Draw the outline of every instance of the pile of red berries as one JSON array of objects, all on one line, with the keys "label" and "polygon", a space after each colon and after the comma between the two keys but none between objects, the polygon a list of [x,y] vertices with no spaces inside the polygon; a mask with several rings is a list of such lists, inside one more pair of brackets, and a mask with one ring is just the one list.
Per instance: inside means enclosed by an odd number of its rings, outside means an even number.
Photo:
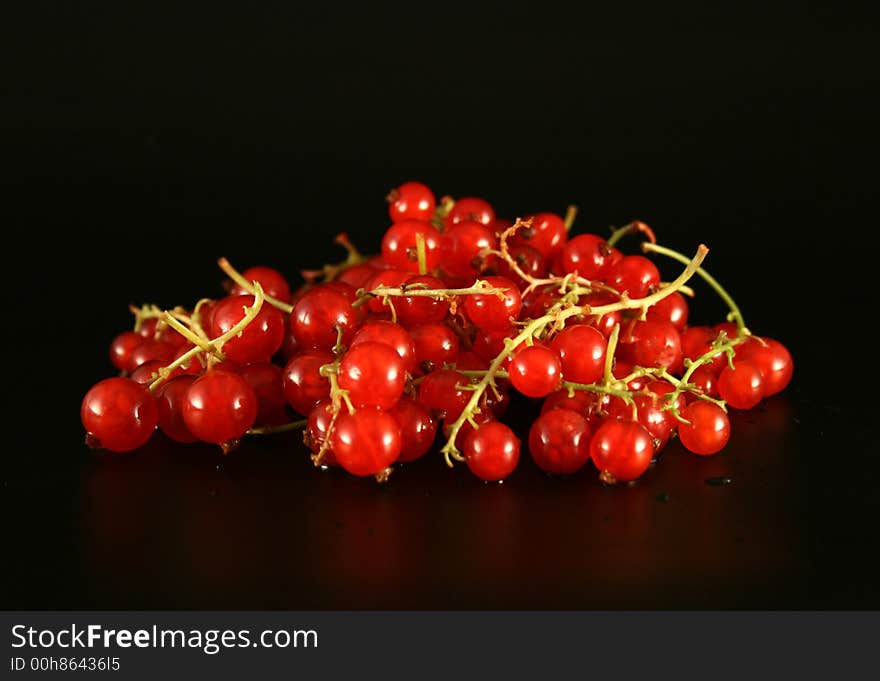
[{"label": "pile of red berries", "polygon": [[[537,465],[551,474],[572,474],[591,461],[606,484],[639,478],[675,433],[688,451],[705,456],[721,451],[731,435],[726,408],[749,409],[785,388],[794,372],[791,355],[779,341],[752,335],[732,297],[700,266],[708,250],[701,245],[692,259],[658,244],[650,227],[633,221],[604,238],[595,234],[568,235],[576,213],[539,213],[513,223],[496,216],[492,206],[482,198],[436,199],[428,186],[408,181],[388,195],[391,222],[377,256],[363,257],[342,234],[336,240],[349,250],[345,262],[302,273],[307,282],[293,293],[285,277],[273,269],[259,266],[239,273],[223,258],[219,264],[231,279],[227,297],[201,300],[189,309],[136,308],[134,330],[121,333],[111,344],[110,357],[122,376],[101,381],[85,395],[80,412],[89,445],[123,453],[141,447],[158,428],[174,441],[215,443],[228,453],[242,437],[301,428],[315,464],[385,480],[395,463],[410,463],[432,450],[439,430],[447,463],[461,459],[483,481],[504,480],[518,465],[521,442],[502,420],[513,392],[544,402],[529,431],[528,450]],[[697,274],[730,306],[728,320],[714,326],[688,325],[687,281]],[[643,254],[624,255],[615,246],[626,235],[642,236],[642,252],[670,257],[685,266],[675,281],[662,282],[657,266]],[[292,411],[306,418],[291,422]]]}]

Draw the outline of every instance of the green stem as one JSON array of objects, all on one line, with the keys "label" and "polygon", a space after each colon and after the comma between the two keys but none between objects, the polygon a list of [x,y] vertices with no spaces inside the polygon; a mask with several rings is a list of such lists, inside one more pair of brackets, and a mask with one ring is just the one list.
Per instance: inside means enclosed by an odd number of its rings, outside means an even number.
[{"label": "green stem", "polygon": [[292,431],[305,427],[307,424],[307,420],[299,420],[280,425],[272,426],[266,426],[250,429],[245,433],[248,435],[267,435]]}]

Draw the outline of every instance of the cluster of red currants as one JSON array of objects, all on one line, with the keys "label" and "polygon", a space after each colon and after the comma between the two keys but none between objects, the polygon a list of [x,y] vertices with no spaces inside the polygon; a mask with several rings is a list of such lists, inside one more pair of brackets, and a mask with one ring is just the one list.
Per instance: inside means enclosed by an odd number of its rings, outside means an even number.
[{"label": "cluster of red currants", "polygon": [[[407,182],[388,195],[391,222],[377,256],[363,257],[342,234],[336,240],[349,250],[345,262],[304,273],[307,282],[294,292],[278,271],[260,266],[239,273],[223,258],[219,264],[233,282],[226,298],[201,300],[190,309],[161,310],[153,305],[135,309],[135,328],[114,338],[109,355],[123,376],[100,381],[85,396],[80,410],[89,445],[119,452],[137,449],[159,428],[175,442],[212,442],[229,451],[245,436],[302,428],[316,466],[342,468],[356,475],[386,479],[394,464],[414,461],[431,450],[440,430],[447,464],[460,459],[483,481],[504,480],[518,465],[521,441],[502,420],[513,392],[544,401],[529,431],[528,449],[537,466],[552,474],[573,474],[591,460],[605,483],[638,479],[675,433],[687,450],[705,456],[721,451],[731,435],[726,408],[748,409],[787,386],[793,371],[791,355],[779,341],[752,335],[732,297],[700,266],[708,250],[702,245],[692,259],[658,244],[651,229],[642,222],[629,223],[606,238],[593,234],[568,235],[576,213],[540,213],[511,222],[498,217],[483,198],[441,199],[422,183]],[[730,306],[729,320],[713,326],[688,325],[687,281],[697,274]],[[654,262],[641,254],[624,255],[615,244],[626,235],[643,236],[642,252],[670,257],[686,266],[676,280],[664,283]],[[305,419],[291,422],[291,409]]]}]

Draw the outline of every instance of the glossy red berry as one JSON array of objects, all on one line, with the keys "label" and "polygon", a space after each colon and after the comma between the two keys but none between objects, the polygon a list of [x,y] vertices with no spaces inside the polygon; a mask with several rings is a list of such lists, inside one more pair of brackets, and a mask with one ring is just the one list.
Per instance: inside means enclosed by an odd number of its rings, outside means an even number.
[{"label": "glossy red berry", "polygon": [[495,220],[495,213],[493,208],[488,202],[481,198],[471,197],[466,197],[457,200],[446,219],[447,226],[451,226],[466,220],[470,220],[475,221],[486,226],[492,227]]},{"label": "glossy red berry", "polygon": [[[528,245],[520,245],[509,248],[509,254],[518,267],[525,275],[535,278],[545,278],[548,270],[546,259],[540,252]],[[512,281],[520,283],[521,288],[527,286],[527,282],[521,279],[519,274],[514,271],[513,267],[501,259],[495,266],[499,276],[504,276]]]},{"label": "glossy red berry", "polygon": [[582,277],[596,281],[604,280],[612,263],[612,249],[602,237],[594,234],[579,234],[566,243],[561,255],[560,264],[563,273],[571,273],[576,272]]},{"label": "glossy red berry", "polygon": [[601,332],[594,327],[583,325],[572,325],[559,332],[550,343],[550,347],[560,356],[563,378],[568,381],[587,384],[596,382],[603,376],[605,358],[607,347],[607,341]]},{"label": "glossy red berry", "polygon": [[[241,273],[243,278],[250,283],[257,281],[261,286],[264,293],[274,298],[283,302],[290,302],[291,296],[291,292],[290,287],[285,277],[279,272],[272,268],[264,266],[256,266],[247,269]],[[230,290],[230,295],[248,295],[247,291],[237,284]]]},{"label": "glossy red berry", "polygon": [[[398,322],[406,326],[430,322],[438,322],[444,319],[449,309],[449,304],[445,298],[414,295],[395,297],[393,301]],[[403,285],[409,288],[418,289],[442,289],[446,288],[442,279],[429,275],[418,275],[407,278]]]},{"label": "glossy red berry", "polygon": [[[232,360],[240,363],[261,362],[268,361],[279,349],[284,339],[285,327],[283,316],[279,310],[264,302],[257,315],[243,330],[240,334],[229,339],[223,346],[223,352]],[[231,329],[244,318],[246,309],[253,305],[254,297],[250,295],[233,295],[218,301],[213,310],[211,331],[212,337],[221,336]]]},{"label": "glossy red berry", "polygon": [[429,373],[422,379],[418,389],[418,400],[424,404],[429,410],[436,412],[439,417],[449,420],[457,419],[470,399],[471,393],[459,387],[469,385],[470,381],[465,375],[450,369],[438,369]]},{"label": "glossy red berry", "polygon": [[563,219],[554,213],[545,212],[536,214],[531,219],[531,226],[519,228],[509,240],[510,245],[526,245],[538,251],[544,257],[546,261],[550,262],[566,247],[567,235]]},{"label": "glossy red berry", "polygon": [[[315,455],[319,452],[325,443],[333,417],[333,407],[331,398],[325,398],[318,402],[308,414],[306,429],[304,435],[304,442]],[[322,464],[328,466],[338,465],[332,451],[328,447],[324,452]]]},{"label": "glossy red berry", "polygon": [[430,188],[419,182],[411,181],[406,182],[391,190],[386,198],[389,205],[389,214],[391,221],[395,223],[404,220],[413,220],[428,221],[433,217],[436,206],[436,199]]},{"label": "glossy red berry", "polygon": [[463,220],[452,225],[442,236],[442,248],[441,267],[444,272],[453,277],[474,277],[488,266],[494,262],[495,256],[482,253],[488,249],[497,250],[497,240],[491,229],[482,223],[472,220]]},{"label": "glossy red berry", "polygon": [[724,448],[730,438],[730,424],[727,415],[718,405],[702,400],[696,400],[682,411],[681,416],[689,423],[679,422],[678,428],[679,437],[684,447],[695,454],[704,455],[712,455]]},{"label": "glossy red berry", "polygon": [[545,397],[558,388],[562,379],[562,366],[559,356],[553,349],[541,344],[535,344],[530,346],[523,347],[514,355],[509,364],[508,369],[510,381],[514,388],[526,396],[536,398]]},{"label": "glossy red berry", "polygon": [[331,434],[331,448],[339,465],[352,474],[359,476],[375,475],[385,470],[399,457],[402,447],[401,431],[395,419],[389,414],[373,406],[365,406],[350,414],[343,406]]},{"label": "glossy red berry", "polygon": [[[615,326],[621,324],[623,320],[621,310],[617,310],[603,314],[598,317],[590,315],[585,318],[585,321],[589,321],[589,325],[596,327],[606,338],[609,338]],[[594,307],[600,307],[617,302],[617,298],[608,292],[599,291],[581,297],[579,304]]]},{"label": "glossy red berry", "polygon": [[690,382],[705,395],[714,398],[718,398],[718,389],[717,385],[718,375],[709,367],[704,365],[695,369],[690,378]]},{"label": "glossy red berry", "polygon": [[515,469],[519,462],[520,450],[520,441],[509,427],[497,421],[490,421],[468,435],[464,443],[464,454],[466,462],[469,468],[476,476],[485,481],[500,481],[509,476]]},{"label": "glossy red berry", "polygon": [[[653,439],[654,451],[658,452],[666,445],[676,425],[676,419],[670,411],[663,408],[666,403],[664,399],[650,394],[637,394],[633,398],[637,413],[637,421],[649,432]],[[625,403],[622,399],[615,397],[608,401],[605,409],[609,417],[616,418],[620,420],[629,421],[633,420],[633,408]]]},{"label": "glossy red berry", "polygon": [[725,366],[718,376],[717,387],[720,398],[733,408],[744,410],[750,409],[760,402],[764,394],[764,377],[759,367],[746,359],[737,359],[733,367]]},{"label": "glossy red berry", "polygon": [[284,368],[282,374],[282,390],[287,401],[295,411],[302,415],[308,415],[311,409],[322,399],[329,397],[330,393],[329,379],[320,375],[320,368],[325,365],[333,363],[335,359],[331,353],[325,350],[312,349],[301,353],[293,357]]},{"label": "glossy red berry", "polygon": [[405,220],[394,223],[386,232],[382,242],[382,257],[391,267],[411,272],[419,272],[417,245],[417,236],[421,234],[425,245],[425,254],[426,270],[430,272],[438,265],[441,255],[441,237],[436,228],[428,222],[417,220]]},{"label": "glossy red berry", "polygon": [[446,364],[454,364],[457,359],[460,345],[457,335],[448,325],[438,322],[425,323],[409,327],[409,333],[413,343],[415,353],[416,373],[423,373],[442,367]]},{"label": "glossy red berry", "polygon": [[131,367],[136,368],[149,361],[159,361],[165,364],[171,363],[175,357],[178,349],[176,345],[161,340],[145,339],[138,346],[134,348],[131,354]]},{"label": "glossy red berry", "polygon": [[644,367],[664,367],[676,372],[681,366],[683,357],[679,332],[670,322],[662,321],[635,321],[621,337],[621,344],[627,346],[633,364]]},{"label": "glossy red berry", "polygon": [[394,349],[403,361],[406,371],[412,372],[416,366],[416,359],[415,348],[411,336],[408,331],[398,324],[387,320],[369,319],[356,332],[349,347],[354,349],[359,343],[370,342],[376,342],[384,344]]},{"label": "glossy red berry", "polygon": [[267,362],[259,362],[243,366],[239,371],[239,375],[243,377],[252,388],[257,398],[258,404],[258,412],[255,422],[255,426],[277,426],[288,422],[287,409],[287,402],[283,388],[282,370],[274,364]]},{"label": "glossy red berry", "polygon": [[342,343],[349,343],[361,320],[358,312],[352,306],[352,301],[344,293],[327,285],[319,285],[303,294],[295,305],[291,314],[290,323],[291,330],[299,347],[305,349],[312,348],[331,349],[337,342],[338,330],[342,330]]},{"label": "glossy red berry", "polygon": [[[369,292],[383,287],[390,288],[397,288],[402,286],[412,275],[412,273],[402,269],[386,269],[375,271],[365,287]],[[380,296],[376,296],[368,301],[366,306],[370,312],[377,313],[386,313],[390,314],[391,308],[390,304],[397,308],[398,297],[390,297],[384,298]]]},{"label": "glossy red berry", "polygon": [[156,398],[158,409],[158,425],[164,434],[172,440],[182,443],[191,443],[199,440],[187,427],[183,417],[183,405],[189,388],[197,377],[190,375],[182,375],[163,384],[156,393]]},{"label": "glossy red berry", "polygon": [[367,264],[357,264],[346,268],[338,277],[336,281],[352,286],[355,290],[367,287],[368,283],[377,272],[375,268]]},{"label": "glossy red berry", "polygon": [[586,418],[577,412],[566,409],[552,409],[541,414],[532,424],[529,435],[529,450],[536,464],[543,470],[549,473],[561,475],[573,473],[582,468],[590,456],[591,429]]},{"label": "glossy red berry", "polygon": [[141,335],[133,331],[125,331],[116,336],[111,343],[110,348],[110,358],[113,366],[122,371],[131,372],[137,367],[133,362],[133,352],[144,340]]},{"label": "glossy red berry", "polygon": [[242,437],[248,429],[254,425],[258,410],[258,400],[253,390],[244,378],[237,374],[226,371],[210,371],[194,381],[188,390],[183,405],[183,415],[186,426],[200,440],[214,444],[225,445]]},{"label": "glossy red berry", "polygon": [[618,262],[610,267],[607,278],[607,283],[619,293],[627,293],[631,299],[642,298],[647,295],[660,284],[660,274],[655,264],[646,257],[638,255],[626,255]]},{"label": "glossy red berry", "polygon": [[[709,326],[692,326],[686,328],[680,335],[682,353],[684,358],[694,360],[710,351],[713,342],[717,336],[717,332]],[[719,352],[713,356],[712,361],[706,364],[713,372],[717,373],[725,366],[727,361],[725,353]]]},{"label": "glossy red berry", "polygon": [[400,428],[402,445],[398,461],[403,462],[411,462],[423,456],[433,445],[437,429],[437,423],[426,406],[423,403],[405,396],[388,412],[395,420]]},{"label": "glossy red berry", "polygon": [[548,395],[542,404],[541,413],[555,409],[567,409],[575,412],[585,417],[589,416],[592,412],[595,406],[596,402],[594,394],[581,390],[577,390],[570,394],[568,389],[562,388]]},{"label": "glossy red berry", "polygon": [[81,421],[88,435],[87,440],[88,444],[116,452],[126,452],[136,449],[146,443],[154,431],[158,422],[158,410],[155,398],[144,388],[128,378],[110,378],[99,382],[86,393],[81,405]]},{"label": "glossy red berry", "polygon": [[793,373],[793,359],[787,348],[781,343],[771,338],[762,338],[763,344],[757,339],[751,339],[736,348],[736,361],[745,360],[758,367],[762,372],[764,379],[763,396],[768,397],[781,391],[790,383]]},{"label": "glossy red berry", "polygon": [[465,296],[464,308],[469,319],[478,327],[484,330],[505,329],[509,327],[512,319],[517,319],[522,305],[521,295],[517,287],[507,278],[496,276],[488,276],[481,279],[487,282],[490,287],[503,290],[503,298],[495,293],[480,293]]},{"label": "glossy red berry", "polygon": [[657,322],[670,322],[680,333],[686,326],[689,315],[689,308],[686,299],[679,292],[673,292],[659,301],[649,308],[646,317],[648,321]]},{"label": "glossy red berry", "polygon": [[654,443],[651,435],[640,423],[610,418],[605,418],[594,434],[590,447],[590,455],[594,464],[598,468],[604,479],[610,474],[612,481],[629,481],[637,479],[648,469],[654,454]]},{"label": "glossy red berry", "polygon": [[356,408],[368,405],[389,409],[401,398],[406,381],[406,372],[403,360],[394,349],[387,345],[375,342],[363,342],[352,347],[342,359],[339,366],[338,381],[340,387],[348,392],[349,399]]},{"label": "glossy red berry", "polygon": [[145,362],[132,371],[130,377],[134,382],[145,387],[149,386],[152,382],[158,378],[158,371],[168,364],[160,360],[150,360]]}]

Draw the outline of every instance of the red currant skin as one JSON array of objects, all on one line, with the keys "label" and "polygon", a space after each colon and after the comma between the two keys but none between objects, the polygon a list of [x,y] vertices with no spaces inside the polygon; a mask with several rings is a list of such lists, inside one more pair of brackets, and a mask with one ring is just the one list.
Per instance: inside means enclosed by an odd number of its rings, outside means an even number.
[{"label": "red currant skin", "polygon": [[[244,328],[240,335],[232,337],[223,345],[223,352],[233,361],[241,363],[261,362],[268,361],[279,349],[284,339],[285,329],[284,319],[280,311],[265,302],[256,317]],[[250,295],[237,295],[227,297],[217,302],[213,311],[211,329],[212,337],[217,337],[227,332],[245,317],[245,308],[252,306],[255,298]]]},{"label": "red currant skin", "polygon": [[538,398],[545,397],[558,388],[562,379],[562,366],[558,353],[544,345],[537,344],[524,347],[518,351],[509,363],[508,369],[511,385],[521,393],[529,397]]},{"label": "red currant skin", "polygon": [[442,236],[442,248],[441,267],[444,272],[452,277],[471,278],[475,276],[484,269],[492,258],[480,254],[484,249],[497,249],[497,239],[490,228],[479,222],[472,220],[464,220],[450,226]]},{"label": "red currant skin", "polygon": [[621,342],[628,346],[633,364],[645,367],[665,367],[675,371],[681,367],[683,359],[680,334],[670,322],[658,321],[636,321]]},{"label": "red currant skin", "polygon": [[[648,383],[645,388],[649,392],[655,395],[658,399],[662,400],[661,404],[665,405],[667,402],[666,396],[674,391],[675,387],[667,381],[663,380],[655,380]],[[684,394],[680,392],[675,401],[675,407],[680,413],[686,405],[686,399]]]},{"label": "red currant skin", "polygon": [[514,326],[509,325],[505,327],[493,330],[478,330],[474,337],[472,347],[474,352],[477,356],[488,364],[506,347],[504,342],[507,337],[512,338],[518,334]]},{"label": "red currant skin", "polygon": [[[685,329],[680,336],[683,358],[694,360],[708,352],[717,335],[716,331],[710,327],[704,326],[692,326]],[[720,351],[713,357],[711,362],[704,365],[710,368],[713,372],[718,373],[726,363],[726,354]]]},{"label": "red currant skin", "polygon": [[404,183],[390,191],[386,198],[389,205],[389,214],[392,224],[404,220],[413,220],[428,221],[433,217],[436,206],[436,199],[430,188],[419,182],[412,181]]},{"label": "red currant skin", "polygon": [[[383,270],[375,271],[365,288],[370,291],[383,287],[396,288],[401,286],[413,275],[409,272],[401,269],[385,269]],[[369,311],[376,313],[390,312],[390,308],[381,297],[371,298],[367,304]],[[396,298],[393,302],[396,310],[397,303]]]},{"label": "red currant skin", "polygon": [[[543,255],[535,249],[527,245],[519,245],[509,248],[509,254],[521,271],[528,276],[535,278],[544,278],[547,273],[547,262]],[[506,261],[501,261],[496,267],[498,274],[515,282],[519,276]],[[527,284],[524,280],[520,285],[524,288]]]},{"label": "red currant skin", "polygon": [[[633,397],[638,416],[637,421],[652,435],[655,454],[660,451],[667,443],[675,426],[675,418],[670,411],[664,410],[665,400],[656,396],[644,394],[640,394]],[[609,417],[625,421],[632,420],[632,407],[626,405],[622,399],[615,397],[607,403],[606,410]]]},{"label": "red currant skin", "polygon": [[156,360],[166,364],[171,363],[177,354],[177,346],[168,342],[160,340],[146,339],[133,349],[131,356],[131,364],[132,368],[136,368],[147,362]]},{"label": "red currant skin", "polygon": [[645,297],[649,292],[660,284],[660,274],[655,264],[646,257],[638,255],[626,255],[618,262],[610,267],[607,280],[608,284],[621,294],[625,292],[633,299]]},{"label": "red currant skin", "polygon": [[86,394],[81,405],[81,421],[87,433],[87,443],[93,447],[98,447],[115,452],[126,452],[136,449],[146,443],[154,431],[158,422],[158,409],[155,399],[147,390],[130,379],[117,377],[103,380],[92,387]]},{"label": "red currant skin", "polygon": [[144,338],[134,331],[125,331],[116,336],[111,343],[110,348],[110,358],[113,366],[122,371],[130,372],[136,368],[132,360],[133,351],[143,342]]},{"label": "red currant skin", "polygon": [[649,308],[646,317],[647,321],[670,322],[679,332],[683,331],[687,323],[689,315],[689,308],[684,296],[677,292],[673,292],[659,301]]},{"label": "red currant skin", "polygon": [[[403,296],[394,298],[393,302],[399,323],[407,326],[429,322],[437,322],[444,319],[449,309],[449,304],[443,297],[435,298],[424,296]],[[426,289],[442,289],[446,287],[442,279],[429,275],[418,275],[407,278],[403,285],[407,287]]]},{"label": "red currant skin", "polygon": [[373,342],[363,342],[351,348],[340,361],[338,379],[340,388],[348,391],[350,400],[356,408],[368,405],[373,405],[387,410],[395,405],[402,395],[406,380],[406,373],[403,361],[394,349],[385,344]]},{"label": "red currant skin", "polygon": [[551,341],[550,346],[561,358],[562,374],[566,380],[578,383],[593,383],[602,378],[607,347],[607,341],[601,332],[596,328],[584,325],[573,325],[562,330]]},{"label": "red currant skin", "polygon": [[479,293],[465,296],[464,308],[469,319],[479,328],[485,330],[503,329],[509,327],[511,323],[511,318],[516,319],[521,309],[522,303],[520,292],[513,282],[506,278],[497,276],[489,276],[481,279],[487,282],[490,287],[503,290],[503,298],[494,293]]},{"label": "red currant skin", "polygon": [[403,462],[411,462],[423,456],[432,446],[436,435],[437,423],[426,406],[417,400],[406,397],[400,400],[388,413],[394,418],[401,430],[402,445],[398,461]]},{"label": "red currant skin", "polygon": [[458,386],[466,386],[471,383],[466,376],[456,371],[449,369],[437,369],[427,374],[419,385],[418,392],[418,400],[430,410],[437,413],[440,418],[444,418],[451,421],[459,417],[470,399],[471,392],[462,389]]},{"label": "red currant skin", "polygon": [[527,245],[540,252],[547,262],[552,262],[566,245],[567,235],[563,219],[554,213],[537,213],[531,218],[532,222],[530,226],[519,228],[510,239],[511,245]]},{"label": "red currant skin", "polygon": [[736,349],[736,361],[745,360],[758,367],[762,372],[764,379],[763,395],[767,397],[779,393],[790,383],[793,373],[793,360],[787,348],[781,343],[771,338],[762,338],[764,344],[753,338],[745,342]]},{"label": "red currant skin", "polygon": [[[304,443],[316,455],[324,445],[334,415],[332,400],[328,397],[318,402],[308,414],[306,429],[304,433]],[[332,452],[328,447],[324,453],[322,464],[329,466],[338,465]]]},{"label": "red currant skin", "polygon": [[374,475],[386,469],[399,457],[402,447],[401,431],[395,419],[389,414],[374,406],[367,406],[350,413],[343,408],[338,417],[331,435],[331,448],[338,463],[347,471],[357,476],[365,476]]},{"label": "red currant skin", "polygon": [[183,419],[183,405],[189,388],[197,377],[190,375],[183,375],[168,381],[160,387],[156,394],[156,398],[158,409],[158,426],[167,437],[174,441],[182,443],[192,443],[198,441],[197,437],[190,432]]},{"label": "red currant skin", "polygon": [[335,361],[334,357],[329,351],[313,349],[296,355],[287,363],[282,373],[282,390],[287,401],[295,411],[302,415],[307,416],[316,403],[330,395],[330,387],[329,380],[320,374],[320,368]]},{"label": "red currant skin", "polygon": [[648,469],[654,454],[654,442],[650,433],[637,422],[605,418],[596,431],[590,445],[590,455],[595,465],[603,475],[603,480],[608,473],[617,481],[630,481],[638,478]]},{"label": "red currant skin", "polygon": [[495,213],[493,208],[488,202],[481,198],[471,197],[466,197],[457,200],[446,218],[446,224],[448,228],[462,221],[469,220],[475,221],[488,227],[493,227],[495,220]]},{"label": "red currant skin", "polygon": [[394,349],[403,361],[406,372],[413,372],[416,366],[416,357],[414,345],[410,334],[400,325],[387,320],[372,320],[367,321],[359,328],[351,342],[350,349],[361,343],[368,342],[376,342],[384,344]]},{"label": "red currant skin", "polygon": [[386,232],[382,241],[382,256],[390,267],[412,272],[419,272],[419,266],[417,250],[417,234],[424,238],[426,270],[431,272],[438,265],[441,255],[441,236],[435,227],[428,222],[417,220],[403,220],[392,225]]},{"label": "red currant skin", "polygon": [[240,369],[239,373],[253,389],[258,401],[258,411],[254,425],[261,426],[277,426],[288,422],[287,409],[287,401],[283,389],[282,370],[274,364],[267,362],[260,362],[246,365]]},{"label": "red currant skin", "polygon": [[352,301],[343,293],[326,285],[319,285],[303,294],[295,305],[291,314],[290,323],[291,330],[299,348],[314,348],[331,349],[337,342],[337,329],[342,329],[342,342],[347,344],[360,324],[360,316],[352,306]]},{"label": "red currant skin", "polygon": [[730,406],[742,410],[751,409],[761,401],[764,393],[764,377],[758,366],[746,360],[737,359],[733,367],[727,365],[718,376],[717,387],[719,396]]},{"label": "red currant skin", "polygon": [[571,396],[566,388],[562,388],[548,395],[542,404],[541,412],[544,413],[551,410],[560,409],[565,409],[573,411],[585,417],[591,415],[596,403],[593,394],[580,390],[575,390]]},{"label": "red currant skin", "polygon": [[376,269],[368,264],[357,264],[346,268],[335,280],[352,286],[356,290],[367,286],[368,283],[376,273]]},{"label": "red currant skin", "polygon": [[469,469],[479,478],[488,482],[501,481],[510,475],[518,465],[520,453],[520,441],[509,427],[497,421],[490,421],[468,435],[464,443],[464,456]]},{"label": "red currant skin", "polygon": [[188,390],[183,405],[183,415],[186,426],[199,440],[220,445],[239,439],[254,425],[258,411],[258,399],[252,388],[244,378],[233,372],[212,370],[195,380]]},{"label": "red currant skin", "polygon": [[454,331],[446,324],[439,322],[432,322],[413,326],[409,330],[415,352],[416,372],[426,372],[438,368],[442,368],[444,364],[454,364],[457,359],[460,347],[458,338]]},{"label": "red currant skin", "polygon": [[552,409],[541,414],[532,424],[529,435],[529,450],[536,464],[543,470],[551,474],[564,475],[573,473],[582,468],[590,457],[590,444],[592,432],[587,419],[574,411],[566,409]]},{"label": "red currant skin", "polygon": [[695,369],[690,378],[690,382],[704,394],[713,398],[718,397],[718,390],[717,383],[718,377],[712,369],[704,365]]},{"label": "red currant skin", "polygon": [[[260,284],[265,294],[283,302],[289,303],[291,298],[291,292],[290,287],[285,277],[279,272],[272,268],[264,266],[257,266],[248,269],[241,273],[244,279],[250,283],[255,281]],[[248,295],[247,291],[237,284],[230,290],[230,295]]]},{"label": "red currant skin", "polygon": [[689,423],[679,422],[678,427],[679,438],[686,449],[696,454],[703,455],[712,455],[724,448],[730,438],[730,424],[726,413],[718,405],[702,400],[696,400],[682,411],[681,416]]},{"label": "red currant skin", "polygon": [[[615,311],[605,314],[598,319],[591,317],[591,325],[595,326],[606,338],[609,338],[615,326],[622,323],[622,313],[619,309]],[[617,302],[617,298],[608,292],[600,291],[582,296],[578,303],[582,305],[588,305],[592,307],[598,307]]]},{"label": "red currant skin", "polygon": [[131,373],[130,378],[136,383],[145,387],[149,386],[158,376],[159,369],[163,368],[167,363],[160,360],[150,360],[140,365]]},{"label": "red currant skin", "polygon": [[592,280],[604,280],[612,263],[611,255],[612,249],[602,237],[594,234],[580,234],[567,242],[561,254],[560,265],[563,273],[571,273],[576,272],[582,277]]}]

